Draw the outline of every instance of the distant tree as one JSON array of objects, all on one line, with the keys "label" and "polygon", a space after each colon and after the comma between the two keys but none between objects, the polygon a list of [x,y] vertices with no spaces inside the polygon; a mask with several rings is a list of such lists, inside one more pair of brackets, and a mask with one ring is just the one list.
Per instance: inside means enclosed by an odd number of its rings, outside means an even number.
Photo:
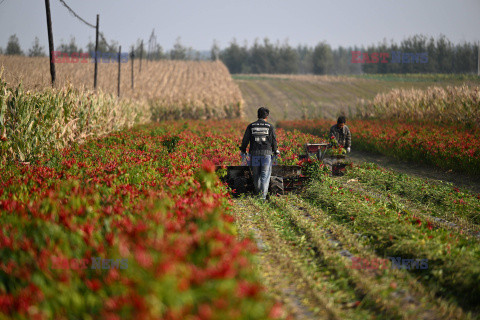
[{"label": "distant tree", "polygon": [[0,46],[0,55],[3,54],[3,50]]},{"label": "distant tree", "polygon": [[75,52],[83,52],[83,50],[78,47],[75,40],[75,37],[71,36],[70,41],[68,44],[63,42],[63,38],[61,41],[61,44],[57,47],[57,51],[60,51],[64,53],[68,53],[70,55]]},{"label": "distant tree", "polygon": [[274,47],[268,38],[264,38],[263,45],[259,43],[257,38],[254,44],[250,51],[249,60],[250,58],[250,65],[252,73],[275,73],[275,66],[277,62],[277,55]]},{"label": "distant tree", "polygon": [[[118,46],[118,42],[114,41],[113,42],[112,40],[110,45],[106,40],[106,38],[104,41],[103,37],[99,37],[98,51],[103,53],[106,52],[117,52],[119,47]],[[87,52],[94,52],[95,50],[95,42],[90,41],[87,45]]]},{"label": "distant tree", "polygon": [[168,57],[166,53],[164,53],[162,46],[158,44],[156,44],[153,54],[154,55],[152,55],[155,60],[168,59]]},{"label": "distant tree", "polygon": [[212,61],[216,61],[217,60],[220,58],[220,49],[216,40],[214,40],[213,43],[210,53],[210,58]]},{"label": "distant tree", "polygon": [[275,65],[275,72],[283,74],[293,74],[298,73],[298,68],[299,56],[296,50],[291,47],[286,40],[283,45],[277,45],[275,49],[276,53],[276,59],[277,63]]},{"label": "distant tree", "polygon": [[[95,51],[95,43],[90,40],[87,45],[86,47],[86,51],[88,52],[92,52]],[[101,51],[100,49],[99,51]]]},{"label": "distant tree", "polygon": [[313,70],[313,74],[327,74],[331,72],[333,65],[333,56],[331,48],[326,42],[319,43],[314,49],[312,54]]},{"label": "distant tree", "polygon": [[436,50],[435,39],[431,36],[427,44],[427,49],[426,49],[428,56],[428,64],[427,62],[425,71],[431,73],[433,73],[438,72],[437,59],[436,54]]},{"label": "distant tree", "polygon": [[473,59],[472,63],[473,67],[473,71],[474,73],[478,72],[478,64],[480,61],[479,54],[480,56],[480,43],[476,42],[478,43],[473,44],[472,47],[473,52],[472,59]]},{"label": "distant tree", "polygon": [[351,53],[347,55],[347,50],[341,46],[335,50],[332,51],[334,64],[332,72],[335,74],[347,74],[348,72],[348,64]]},{"label": "distant tree", "polygon": [[460,73],[469,73],[474,71],[475,64],[472,64],[473,60],[474,55],[475,57],[473,46],[465,42],[465,43],[457,45],[455,48],[454,71]]},{"label": "distant tree", "polygon": [[313,71],[312,57],[313,49],[305,45],[298,45],[296,49],[299,59],[298,68],[298,72],[302,74],[306,74],[314,72]]},{"label": "distant tree", "polygon": [[146,56],[145,47],[144,47],[142,52],[142,39],[137,39],[136,44],[134,48],[134,53],[135,59],[140,58],[140,57],[142,53],[144,59]]},{"label": "distant tree", "polygon": [[351,74],[361,74],[362,72],[362,65],[358,63],[351,63],[351,52],[354,51],[362,51],[362,48],[356,46],[352,48],[349,47],[347,50],[349,64],[348,73]]},{"label": "distant tree", "polygon": [[194,60],[197,61],[201,60],[201,53],[199,51],[195,50],[194,53]]},{"label": "distant tree", "polygon": [[173,48],[170,52],[170,59],[173,60],[186,60],[187,56],[187,51],[188,49],[181,44],[181,40],[179,36],[176,40],[176,41]]},{"label": "distant tree", "polygon": [[7,45],[6,50],[6,54],[9,55],[23,55],[23,51],[22,51],[20,46],[18,37],[17,38],[16,34],[10,36]]},{"label": "distant tree", "polygon": [[229,46],[221,52],[220,57],[223,62],[227,67],[232,74],[240,73],[245,72],[249,70],[248,61],[249,54],[248,52],[247,45],[240,47],[236,41],[236,39],[233,39]]},{"label": "distant tree", "polygon": [[192,60],[199,61],[201,58],[201,54],[200,52],[196,50],[191,47],[186,47],[185,59],[183,60]]},{"label": "distant tree", "polygon": [[438,68],[437,72],[444,73],[449,73],[453,72],[453,61],[454,55],[452,43],[442,34],[436,42],[437,55],[436,56],[437,60]]},{"label": "distant tree", "polygon": [[37,38],[36,36],[33,44],[29,51],[28,55],[31,57],[41,57],[45,56],[44,47],[40,45],[38,36]]},{"label": "distant tree", "polygon": [[[428,40],[427,36],[423,35],[415,35],[411,38],[412,40],[412,45],[411,52],[418,54],[425,53],[427,52]],[[418,72],[424,73],[427,72],[428,68],[427,63],[417,63],[420,61],[415,60],[415,63],[412,63],[413,67],[413,72],[417,73]]]},{"label": "distant tree", "polygon": [[[391,53],[389,49],[389,45],[386,38],[383,39],[383,40],[375,49],[377,53],[389,53],[390,56],[392,54]],[[381,61],[383,60],[382,57],[379,57],[379,61],[376,65],[376,72],[379,73],[384,74],[389,72],[388,68],[389,68],[390,63],[382,63]],[[388,61],[390,60],[386,58],[384,58]]]},{"label": "distant tree", "polygon": [[[369,45],[366,49],[360,50],[362,53],[361,60],[365,62],[363,63],[362,64],[362,71],[366,73],[377,73],[378,71],[377,63],[371,63],[367,62],[370,61],[372,56],[372,52],[377,52],[377,48],[373,45]],[[368,59],[366,55],[366,54],[368,54]]]},{"label": "distant tree", "polygon": [[[384,39],[379,44],[366,47],[353,47],[332,49],[327,43],[323,42],[312,48],[305,45],[300,45],[295,48],[290,47],[287,42],[281,44],[277,41],[274,46],[267,37],[263,42],[256,40],[253,46],[249,47],[246,44],[241,48],[234,39],[227,48],[220,52],[220,57],[231,73],[297,73],[334,74],[389,73],[463,73],[476,72],[477,59],[478,53],[476,44],[465,43],[460,45],[454,45],[442,35],[436,40],[423,35],[415,35],[397,43]],[[358,51],[368,54],[368,58],[362,54],[361,58],[367,58],[371,63],[352,63],[352,51]],[[387,53],[388,56],[377,55],[375,59],[374,53]],[[427,53],[427,59],[426,64],[424,54]],[[382,63],[385,58],[387,62]]]}]

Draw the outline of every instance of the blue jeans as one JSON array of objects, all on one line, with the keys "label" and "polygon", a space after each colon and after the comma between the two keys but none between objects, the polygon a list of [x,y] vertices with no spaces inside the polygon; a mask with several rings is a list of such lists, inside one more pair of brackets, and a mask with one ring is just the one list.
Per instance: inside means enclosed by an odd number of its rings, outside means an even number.
[{"label": "blue jeans", "polygon": [[272,170],[272,158],[271,154],[266,156],[251,156],[251,163],[250,163],[252,171],[255,190],[256,193],[260,195],[262,199],[266,199],[266,194],[267,196],[269,186],[270,178]]}]

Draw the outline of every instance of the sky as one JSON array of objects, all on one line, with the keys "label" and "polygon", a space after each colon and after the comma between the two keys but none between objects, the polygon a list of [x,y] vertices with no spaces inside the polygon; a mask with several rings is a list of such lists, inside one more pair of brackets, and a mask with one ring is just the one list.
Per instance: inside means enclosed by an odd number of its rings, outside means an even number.
[{"label": "sky", "polygon": [[[379,43],[384,39],[398,43],[410,36],[417,34],[437,37],[443,34],[453,43],[476,42],[480,40],[480,0],[329,0],[148,0],[64,0],[74,11],[91,24],[96,23],[96,14],[100,14],[100,29],[108,40],[115,40],[124,47],[129,47],[140,38],[147,42],[154,28],[158,42],[165,50],[171,49],[179,36],[183,45],[198,50],[210,50],[215,39],[221,48],[227,47],[234,38],[242,45],[246,40],[249,46],[258,38],[261,42],[266,36],[272,41],[288,42],[291,46],[303,45],[314,46],[323,40],[335,48],[339,46],[366,46]],[[5,49],[10,35],[16,34],[24,51],[31,47],[35,37],[39,37],[41,45],[48,49],[45,1],[37,0],[0,0],[0,47]],[[95,39],[95,29],[86,26],[68,12],[59,0],[50,0],[55,47],[73,36],[80,47],[85,48],[87,43]]]}]

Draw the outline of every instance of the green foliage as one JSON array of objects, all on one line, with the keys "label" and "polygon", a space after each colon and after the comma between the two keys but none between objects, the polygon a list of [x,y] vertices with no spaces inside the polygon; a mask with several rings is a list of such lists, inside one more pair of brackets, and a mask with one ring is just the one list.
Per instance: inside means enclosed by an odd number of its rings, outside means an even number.
[{"label": "green foliage", "polygon": [[472,308],[478,304],[478,295],[471,292],[480,292],[477,282],[480,272],[478,267],[479,251],[477,240],[466,236],[460,231],[454,231],[443,228],[434,228],[428,217],[420,216],[415,212],[403,209],[406,201],[400,202],[390,197],[382,198],[368,194],[361,188],[356,189],[330,177],[325,177],[322,182],[315,182],[306,190],[306,196],[310,202],[328,211],[333,220],[348,227],[354,233],[359,233],[366,236],[365,244],[369,245],[377,254],[385,256],[397,256],[422,259],[428,259],[429,267],[425,270],[411,270],[419,274],[419,280],[435,288],[443,296],[455,299],[456,303],[468,308]]},{"label": "green foliage", "polygon": [[41,57],[45,56],[45,54],[44,47],[40,45],[38,36],[37,38],[36,36],[33,44],[29,51],[28,55],[31,57]]},{"label": "green foliage", "polygon": [[10,36],[7,44],[6,51],[5,53],[8,55],[23,55],[23,52],[20,46],[18,37],[15,34]]},{"label": "green foliage", "polygon": [[170,52],[170,59],[173,60],[185,60],[187,57],[187,48],[182,45],[180,39],[180,37],[179,36],[176,40],[176,41],[173,48]]},{"label": "green foliage", "polygon": [[324,177],[330,173],[330,171],[328,167],[324,165],[321,161],[314,159],[308,158],[310,159],[306,159],[301,162],[302,170],[302,174],[312,179],[317,180],[323,180]]},{"label": "green foliage", "polygon": [[158,137],[163,136],[166,132],[164,128],[162,127],[158,127],[150,131],[150,136],[153,137]]},{"label": "green foliage", "polygon": [[[103,138],[89,139],[84,144],[72,145],[60,151],[52,150],[37,162],[29,165],[10,163],[0,169],[0,182],[9,181],[0,187],[0,258],[1,262],[0,275],[1,319],[57,318],[66,319],[100,319],[105,317],[163,319],[173,316],[179,319],[269,319],[274,302],[265,294],[252,263],[254,248],[249,241],[238,241],[228,208],[228,200],[224,186],[215,175],[213,162],[206,163],[200,168],[184,155],[191,153],[198,157],[219,147],[204,139],[210,132],[202,128],[180,135],[190,144],[178,144],[180,136],[167,136],[172,132],[187,131],[190,124],[181,123],[175,124],[162,123],[118,132]],[[127,267],[103,266],[95,269],[93,261],[97,257],[106,260],[126,259]],[[175,155],[168,154],[162,145],[172,149]],[[164,177],[167,172],[177,172],[174,176]],[[77,261],[86,261],[82,268]],[[191,148],[196,141],[204,142]]]},{"label": "green foliage", "polygon": [[[288,74],[292,73],[337,74],[380,74],[395,73],[399,74],[416,73],[476,73],[478,52],[478,45],[473,43],[453,44],[443,35],[436,38],[428,38],[423,35],[414,35],[404,40],[399,44],[382,42],[376,45],[365,47],[340,47],[333,49],[325,42],[321,42],[312,48],[303,44],[294,49],[286,43],[281,45],[277,42],[274,46],[267,37],[262,43],[255,42],[252,47],[238,45],[235,39],[221,52],[220,57],[232,74],[241,73],[283,73]],[[391,63],[392,51],[398,51],[406,53],[428,53],[428,63]],[[360,51],[364,53],[368,53],[370,58],[373,52],[384,52],[389,54],[388,63],[352,63],[352,51]]]},{"label": "green foliage", "polygon": [[22,84],[15,88],[10,88],[0,75],[0,151],[1,149],[0,160],[18,160],[24,162],[33,161],[51,149],[59,149],[74,141],[85,141],[86,137],[93,135],[101,135],[144,120],[149,116],[143,116],[143,106],[125,101],[120,102],[112,96],[100,93],[95,95],[83,93],[71,87],[64,88],[60,90],[52,89],[47,89],[41,92],[24,91]]},{"label": "green foliage", "polygon": [[332,72],[333,66],[333,56],[332,51],[330,46],[324,42],[320,43],[314,48],[312,56],[313,68],[313,74],[328,74]]},{"label": "green foliage", "polygon": [[180,137],[178,136],[174,136],[172,137],[166,138],[163,140],[162,141],[162,145],[166,148],[167,148],[168,153],[171,153],[175,151],[178,143],[180,141]]},{"label": "green foliage", "polygon": [[65,43],[64,44],[63,39],[61,43],[57,48],[57,51],[61,51],[63,53],[67,53],[70,55],[73,53],[77,52],[80,53],[84,51],[76,45],[75,37],[71,36],[70,41],[69,43]]}]

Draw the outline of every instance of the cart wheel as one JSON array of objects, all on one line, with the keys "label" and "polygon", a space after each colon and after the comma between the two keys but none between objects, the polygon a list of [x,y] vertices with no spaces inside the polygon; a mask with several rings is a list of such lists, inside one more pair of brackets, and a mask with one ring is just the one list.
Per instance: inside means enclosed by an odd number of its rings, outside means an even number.
[{"label": "cart wheel", "polygon": [[269,192],[273,195],[278,194],[283,195],[284,193],[284,189],[283,178],[278,176],[271,176],[270,181],[269,188]]}]

